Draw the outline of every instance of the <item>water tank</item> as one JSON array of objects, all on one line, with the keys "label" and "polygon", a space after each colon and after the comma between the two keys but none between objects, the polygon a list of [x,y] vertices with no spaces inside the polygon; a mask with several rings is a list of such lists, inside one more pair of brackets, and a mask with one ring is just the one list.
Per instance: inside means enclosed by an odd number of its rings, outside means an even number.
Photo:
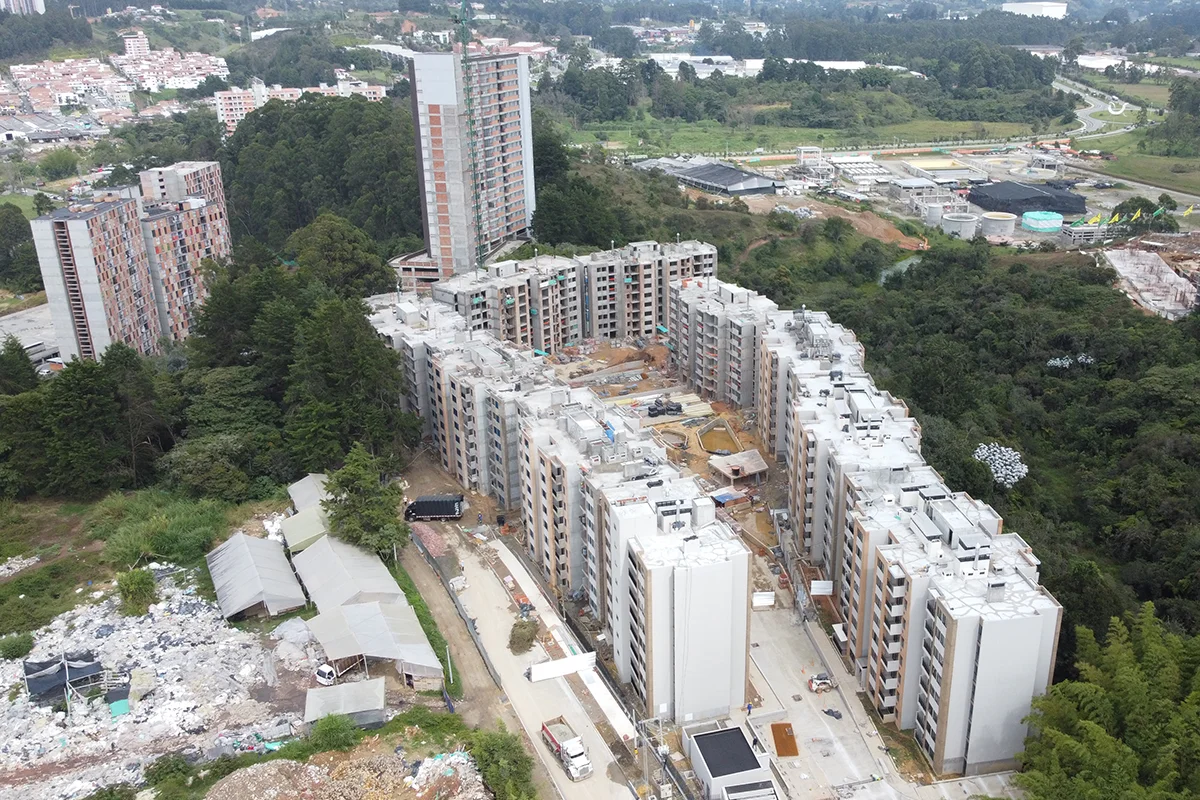
[{"label": "water tank", "polygon": [[949,236],[956,236],[965,240],[973,238],[979,223],[979,216],[971,213],[951,213],[942,215],[941,224],[941,230]]},{"label": "water tank", "polygon": [[926,225],[933,227],[939,225],[944,211],[943,206],[936,204],[926,205],[925,217],[924,221]]},{"label": "water tank", "polygon": [[1053,233],[1061,230],[1063,223],[1063,215],[1057,212],[1039,211],[1033,211],[1022,214],[1021,227],[1025,230],[1046,233]]},{"label": "water tank", "polygon": [[985,236],[1008,236],[1014,234],[1017,217],[1013,214],[1005,212],[987,212],[982,214],[981,221],[981,233]]}]

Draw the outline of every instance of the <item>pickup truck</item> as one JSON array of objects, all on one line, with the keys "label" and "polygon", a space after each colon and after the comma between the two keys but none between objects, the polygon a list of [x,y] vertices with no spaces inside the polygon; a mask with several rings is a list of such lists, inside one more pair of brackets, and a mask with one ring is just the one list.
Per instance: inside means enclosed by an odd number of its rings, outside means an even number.
[{"label": "pickup truck", "polygon": [[544,740],[549,748],[558,758],[564,769],[572,781],[580,781],[590,776],[594,772],[581,738],[573,730],[563,717],[559,716],[543,723],[541,731]]}]

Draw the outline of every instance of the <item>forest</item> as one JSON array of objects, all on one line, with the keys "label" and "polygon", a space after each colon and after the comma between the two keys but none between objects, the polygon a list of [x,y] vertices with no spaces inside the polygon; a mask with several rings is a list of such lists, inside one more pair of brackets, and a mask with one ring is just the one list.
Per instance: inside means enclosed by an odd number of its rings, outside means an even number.
[{"label": "forest", "polygon": [[52,44],[80,44],[92,41],[92,31],[86,19],[74,19],[66,8],[48,3],[45,14],[19,15],[0,10],[0,60],[13,60],[23,58],[44,58]]},{"label": "forest", "polygon": [[537,104],[578,123],[642,119],[647,112],[659,119],[679,119],[690,122],[708,119],[731,125],[768,125],[836,129],[852,131],[928,118],[955,121],[1043,123],[1074,112],[1073,96],[1052,88],[1054,64],[1023,52],[977,42],[941,47],[942,56],[927,63],[928,77],[874,67],[853,71],[828,71],[814,64],[769,56],[757,78],[736,78],[719,72],[701,80],[689,64],[682,65],[676,78],[669,77],[655,61],[625,61],[618,69],[591,69],[577,60],[557,80],[546,76],[538,83]]}]

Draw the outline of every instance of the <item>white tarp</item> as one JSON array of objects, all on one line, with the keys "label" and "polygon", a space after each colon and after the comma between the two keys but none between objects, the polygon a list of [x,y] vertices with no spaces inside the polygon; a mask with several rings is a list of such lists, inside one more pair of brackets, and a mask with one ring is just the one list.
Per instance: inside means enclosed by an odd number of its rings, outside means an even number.
[{"label": "white tarp", "polygon": [[307,621],[308,626],[330,660],[361,657],[396,661],[399,672],[420,677],[440,677],[444,673],[441,664],[429,643],[414,611],[402,600],[388,603],[375,602],[354,604],[335,607]]},{"label": "white tarp", "polygon": [[364,681],[344,683],[329,687],[312,688],[307,691],[304,721],[310,723],[330,715],[344,715],[351,716],[365,712],[383,711],[385,707],[385,682],[382,677]]},{"label": "white tarp", "polygon": [[589,652],[553,660],[538,663],[531,665],[529,673],[529,681],[535,682],[568,675],[584,670],[593,668],[595,664],[595,652]]},{"label": "white tarp", "polygon": [[318,505],[304,510],[282,520],[280,526],[288,550],[293,553],[301,551],[328,533],[328,525],[326,512]]},{"label": "white tarp", "polygon": [[207,555],[206,559],[222,614],[229,617],[260,604],[264,605],[269,614],[273,616],[305,605],[304,594],[286,557],[281,542],[255,538],[239,532]]},{"label": "white tarp", "polygon": [[310,597],[322,613],[345,604],[377,601],[386,602],[406,602],[403,593],[378,556],[327,535],[292,557],[295,569]]},{"label": "white tarp", "polygon": [[330,497],[324,488],[328,477],[322,473],[310,473],[288,487],[288,492],[297,513],[315,507],[319,507],[322,501]]}]

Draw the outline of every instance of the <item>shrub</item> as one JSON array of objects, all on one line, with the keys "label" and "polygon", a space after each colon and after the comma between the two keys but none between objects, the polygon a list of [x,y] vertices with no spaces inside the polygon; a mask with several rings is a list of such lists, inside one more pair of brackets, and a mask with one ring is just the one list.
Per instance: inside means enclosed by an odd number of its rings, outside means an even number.
[{"label": "shrub", "polygon": [[316,751],[341,750],[347,750],[353,748],[361,738],[362,733],[346,715],[330,715],[319,720],[314,724],[309,739],[309,743]]},{"label": "shrub", "polygon": [[158,601],[157,587],[153,574],[146,569],[136,569],[121,573],[117,576],[117,588],[122,601],[121,613],[131,616],[137,616],[146,614],[149,606]]},{"label": "shrub", "polygon": [[192,774],[192,767],[180,753],[163,755],[145,768],[144,775],[146,782],[151,786],[156,786],[172,778],[180,778],[185,779]]},{"label": "shrub", "polygon": [[537,637],[539,626],[535,620],[517,620],[513,625],[510,633],[509,648],[513,653],[520,654],[529,651]]},{"label": "shrub", "polygon": [[0,638],[0,658],[11,660],[19,659],[29,654],[33,647],[34,641],[32,635],[27,632],[19,634]]},{"label": "shrub", "polygon": [[135,800],[138,790],[134,787],[127,783],[120,783],[100,789],[86,796],[83,800]]},{"label": "shrub", "polygon": [[519,737],[510,733],[502,725],[498,731],[477,731],[472,735],[469,749],[478,766],[485,785],[492,790],[496,800],[536,800],[537,791],[532,778],[533,761]]}]

